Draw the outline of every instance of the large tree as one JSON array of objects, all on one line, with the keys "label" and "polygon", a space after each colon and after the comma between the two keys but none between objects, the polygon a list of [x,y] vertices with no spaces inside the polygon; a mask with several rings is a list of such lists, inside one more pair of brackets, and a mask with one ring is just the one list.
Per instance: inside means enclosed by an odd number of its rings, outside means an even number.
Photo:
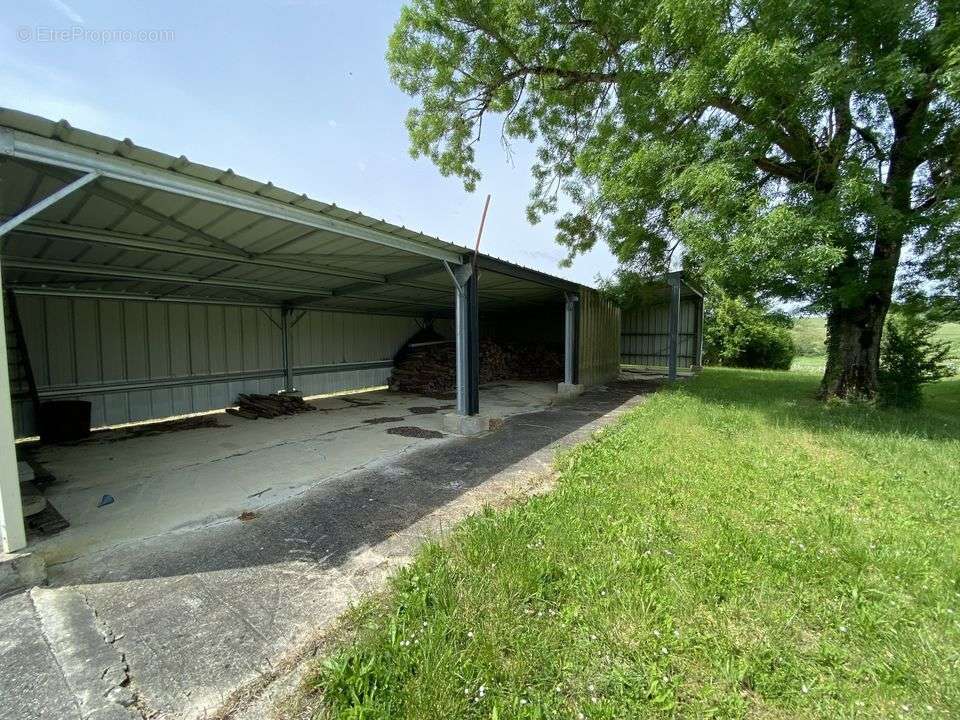
[{"label": "large tree", "polygon": [[469,190],[479,181],[473,150],[486,118],[492,117],[506,141],[518,137],[538,143],[530,207],[531,220],[562,209],[557,238],[574,256],[605,240],[625,268],[646,272],[663,270],[676,256],[730,292],[805,302],[827,313],[829,334],[823,396],[870,397],[875,393],[881,332],[897,280],[957,282],[960,254],[957,242],[960,66],[958,0],[411,0],[403,9],[390,42],[388,60],[395,83],[418,100],[407,119],[413,154],[429,156],[443,173],[461,176]]}]

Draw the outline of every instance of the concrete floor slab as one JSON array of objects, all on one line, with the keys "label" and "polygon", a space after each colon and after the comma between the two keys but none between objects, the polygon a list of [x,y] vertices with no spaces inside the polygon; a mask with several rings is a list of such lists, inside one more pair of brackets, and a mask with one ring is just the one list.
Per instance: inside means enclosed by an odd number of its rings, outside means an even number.
[{"label": "concrete floor slab", "polygon": [[[382,391],[314,400],[319,411],[252,421],[223,413],[215,416],[220,426],[132,437],[124,430],[96,433],[90,440],[71,446],[38,446],[31,454],[59,480],[45,492],[47,498],[70,523],[70,528],[52,538],[32,543],[31,550],[44,558],[50,566],[107,548],[182,529],[215,523],[280,502],[326,480],[394,458],[414,448],[438,442],[443,436],[425,437],[391,434],[388,430],[401,426],[443,433],[442,418],[453,402],[404,393]],[[484,386],[481,397],[486,411],[505,416],[547,407],[555,395],[549,383],[506,382]],[[113,498],[113,502],[100,506],[104,494]],[[395,421],[378,422],[384,418],[403,418]]]},{"label": "concrete floor slab", "polygon": [[[550,488],[553,456],[559,447],[588,439],[593,431],[640,403],[649,385],[618,384],[589,391],[573,402],[519,414],[515,405],[503,431],[476,438],[443,438],[394,455],[393,459],[307,485],[301,492],[262,507],[246,522],[233,518],[131,542],[105,546],[54,567],[54,588],[43,592],[80,595],[101,632],[128,668],[128,688],[137,698],[136,710],[144,717],[171,719],[208,718],[228,707],[257,720],[270,716],[265,690],[314,649],[350,604],[383,586],[390,574],[409,560],[423,539],[444,534],[464,517],[486,505],[501,505]],[[90,658],[103,652],[102,642],[70,632],[67,624],[43,621],[24,593],[0,600],[0,618],[18,618],[26,636],[9,641],[5,625],[0,650],[0,679],[5,697],[16,697],[15,710],[0,709],[0,719],[81,718],[75,701],[82,692],[57,678],[57,651],[81,658],[86,641]],[[275,470],[261,480],[277,485]],[[211,430],[181,433],[200,435],[227,431]],[[437,423],[441,414],[427,413]]]}]

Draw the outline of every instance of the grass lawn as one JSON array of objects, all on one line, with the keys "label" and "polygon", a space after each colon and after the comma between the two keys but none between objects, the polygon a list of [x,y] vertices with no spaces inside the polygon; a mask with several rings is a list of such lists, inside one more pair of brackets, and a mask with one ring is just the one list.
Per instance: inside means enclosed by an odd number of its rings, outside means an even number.
[{"label": "grass lawn", "polygon": [[395,580],[389,593],[355,610],[344,646],[318,668],[309,683],[324,699],[320,718],[833,718],[960,717],[960,379],[931,387],[927,408],[917,415],[841,406],[823,407],[811,399],[819,379],[812,374],[711,369],[677,389],[660,392],[617,425],[563,457],[557,490],[505,511],[484,513],[465,522],[442,544],[429,545]]},{"label": "grass lawn", "polygon": [[[791,366],[792,371],[823,373],[826,360],[826,350],[824,345],[826,337],[825,318],[821,316],[797,318],[792,333],[798,353]],[[960,323],[943,323],[936,334],[936,339],[950,342],[953,348],[954,355],[960,358]]]}]

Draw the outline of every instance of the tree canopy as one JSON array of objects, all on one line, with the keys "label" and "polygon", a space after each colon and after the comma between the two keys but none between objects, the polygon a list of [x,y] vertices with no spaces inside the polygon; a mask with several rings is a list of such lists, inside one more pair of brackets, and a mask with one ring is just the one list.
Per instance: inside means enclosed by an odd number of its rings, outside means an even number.
[{"label": "tree canopy", "polygon": [[557,238],[574,256],[605,240],[624,267],[643,272],[661,271],[677,258],[734,294],[803,301],[834,314],[837,362],[848,346],[862,345],[873,365],[896,272],[904,283],[940,281],[960,291],[960,242],[958,238],[958,167],[960,160],[960,24],[957,0],[488,0],[413,0],[403,9],[390,42],[388,59],[395,82],[418,101],[407,117],[412,153],[429,157],[443,173],[459,176],[469,190],[479,181],[473,146],[491,117],[505,139],[533,140],[538,146],[529,211],[532,220],[568,207],[557,222]]}]

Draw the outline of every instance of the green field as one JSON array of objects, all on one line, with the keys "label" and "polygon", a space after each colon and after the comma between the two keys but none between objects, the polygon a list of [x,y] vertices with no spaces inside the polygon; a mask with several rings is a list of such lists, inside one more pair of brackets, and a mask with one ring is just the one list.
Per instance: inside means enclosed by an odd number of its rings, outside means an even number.
[{"label": "green field", "polygon": [[[791,367],[794,371],[822,373],[824,369],[826,352],[824,344],[826,338],[825,319],[819,316],[797,318],[792,333],[798,352]],[[943,323],[936,334],[936,339],[949,341],[953,346],[955,354],[960,358],[960,323]]]},{"label": "green field", "polygon": [[395,580],[389,593],[355,610],[340,649],[317,667],[305,690],[308,704],[320,703],[319,717],[389,719],[468,718],[950,718],[960,713],[960,379],[931,386],[926,409],[914,414],[815,402],[816,376],[800,373],[707,369],[697,379],[657,394],[615,426],[561,458],[557,490],[502,512],[486,512],[465,522],[442,544],[428,545]]}]

